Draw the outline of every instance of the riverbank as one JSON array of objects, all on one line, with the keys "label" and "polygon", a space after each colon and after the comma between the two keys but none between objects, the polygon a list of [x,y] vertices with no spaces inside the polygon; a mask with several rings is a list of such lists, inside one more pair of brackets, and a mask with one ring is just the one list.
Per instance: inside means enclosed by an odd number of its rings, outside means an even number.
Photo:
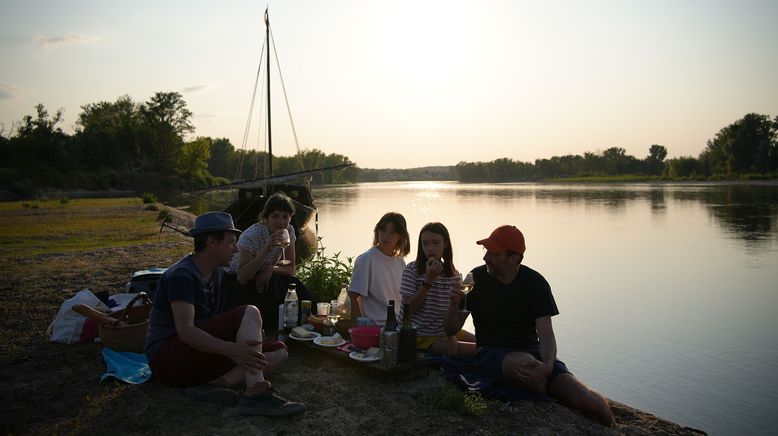
[{"label": "riverbank", "polygon": [[81,289],[120,291],[133,271],[171,264],[191,249],[191,240],[167,229],[161,233],[156,219],[160,211],[142,204],[139,199],[40,201],[35,208],[18,203],[0,203],[0,377],[3,381],[0,400],[5,406],[0,414],[0,432],[18,434],[63,433],[116,433],[159,434],[206,433],[232,434],[241,433],[338,434],[368,433],[383,434],[449,434],[454,431],[481,434],[651,434],[685,435],[701,433],[612,401],[618,427],[607,429],[556,403],[528,401],[510,405],[489,401],[469,405],[436,371],[388,380],[352,365],[328,359],[294,346],[289,362],[270,378],[285,395],[308,404],[308,413],[289,420],[239,417],[236,409],[198,403],[183,398],[178,390],[164,388],[152,382],[137,386],[98,381],[105,368],[98,344],[61,345],[48,342],[45,332],[63,300]]}]

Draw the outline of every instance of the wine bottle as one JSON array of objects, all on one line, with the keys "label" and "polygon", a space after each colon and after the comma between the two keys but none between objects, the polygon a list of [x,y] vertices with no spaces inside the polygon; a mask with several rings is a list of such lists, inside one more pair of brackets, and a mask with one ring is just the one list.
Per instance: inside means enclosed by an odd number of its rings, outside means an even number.
[{"label": "wine bottle", "polygon": [[412,325],[409,303],[405,302],[403,305],[403,312],[402,325],[399,332],[399,340],[398,363],[409,363],[414,361],[416,356],[416,332]]},{"label": "wine bottle", "polygon": [[380,341],[381,363],[387,366],[395,365],[398,360],[398,352],[399,338],[397,330],[397,324],[394,309],[394,300],[390,300],[387,306],[387,317],[386,322],[380,336]]},{"label": "wine bottle", "polygon": [[384,330],[394,331],[398,330],[397,322],[395,312],[395,304],[394,300],[389,300],[389,303],[387,307],[387,313],[385,325]]}]

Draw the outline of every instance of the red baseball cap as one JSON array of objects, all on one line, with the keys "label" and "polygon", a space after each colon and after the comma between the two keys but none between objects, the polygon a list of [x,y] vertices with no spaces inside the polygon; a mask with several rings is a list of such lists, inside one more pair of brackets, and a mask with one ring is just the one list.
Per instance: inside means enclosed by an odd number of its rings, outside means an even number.
[{"label": "red baseball cap", "polygon": [[498,253],[501,253],[507,250],[511,250],[518,253],[523,254],[526,249],[524,237],[521,231],[514,226],[508,225],[504,225],[495,229],[488,238],[477,241],[477,244],[484,246],[487,250]]}]

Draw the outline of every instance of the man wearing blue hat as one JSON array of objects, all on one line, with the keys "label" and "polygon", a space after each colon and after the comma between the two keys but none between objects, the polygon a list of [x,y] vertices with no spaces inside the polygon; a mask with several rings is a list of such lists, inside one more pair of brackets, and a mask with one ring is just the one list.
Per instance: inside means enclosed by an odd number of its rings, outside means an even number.
[{"label": "man wearing blue hat", "polygon": [[516,226],[504,225],[494,230],[488,238],[476,242],[486,250],[483,258],[485,265],[473,269],[474,285],[467,297],[467,310],[459,310],[463,297],[458,288],[451,295],[451,303],[444,320],[445,331],[450,335],[460,330],[468,315],[472,314],[475,329],[479,374],[489,379],[508,382],[523,389],[549,395],[569,407],[579,410],[588,417],[607,426],[614,425],[614,418],[607,399],[587,387],[571,374],[563,362],[556,359],[557,352],[551,317],[559,313],[548,282],[540,273],[522,264],[526,247],[523,233]]},{"label": "man wearing blue hat", "polygon": [[[208,212],[197,217],[189,235],[194,238],[194,251],[166,270],[159,282],[151,313],[145,351],[153,375],[162,384],[173,387],[183,387],[185,395],[197,400],[226,405],[239,405],[239,414],[250,416],[285,416],[305,411],[305,404],[285,400],[263,375],[279,366],[288,358],[285,344],[275,341],[262,341],[262,320],[259,310],[254,306],[240,306],[215,316],[215,298],[221,283],[222,267],[228,265],[234,253],[238,251],[236,243],[240,230],[235,229],[231,215],[223,212]],[[246,389],[242,398],[232,387],[245,382]]]}]

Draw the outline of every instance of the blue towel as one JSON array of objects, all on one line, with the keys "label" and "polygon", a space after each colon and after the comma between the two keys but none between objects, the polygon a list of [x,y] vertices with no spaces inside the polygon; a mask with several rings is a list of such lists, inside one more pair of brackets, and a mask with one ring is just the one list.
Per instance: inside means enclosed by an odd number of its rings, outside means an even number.
[{"label": "blue towel", "polygon": [[141,353],[124,352],[120,352],[107,348],[103,348],[102,353],[104,359],[107,365],[107,372],[101,376],[101,382],[110,377],[114,377],[122,381],[132,384],[141,384],[148,380],[151,376],[151,372],[145,355]]}]

